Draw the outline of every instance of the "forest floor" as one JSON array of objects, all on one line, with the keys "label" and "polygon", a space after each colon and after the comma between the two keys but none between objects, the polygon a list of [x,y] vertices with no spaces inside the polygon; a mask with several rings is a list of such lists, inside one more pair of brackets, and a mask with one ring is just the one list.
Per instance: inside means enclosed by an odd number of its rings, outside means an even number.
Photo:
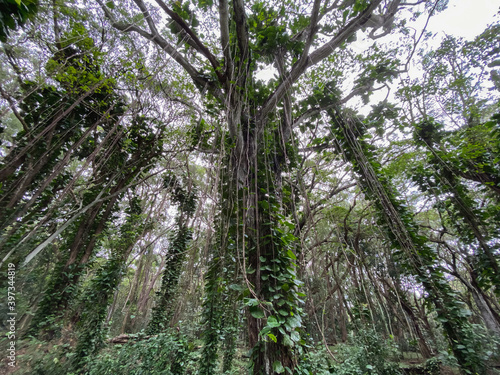
[{"label": "forest floor", "polygon": [[[57,364],[60,360],[54,356],[53,350],[58,346],[66,346],[68,345],[44,345],[40,342],[35,343],[31,342],[22,342],[18,347],[16,354],[16,367],[9,366],[9,361],[6,355],[0,359],[0,375],[25,374],[31,373],[32,367],[36,362],[49,360]],[[417,375],[430,373],[424,367],[425,360],[420,356],[414,353],[406,352],[398,359],[394,358],[394,361],[399,363],[402,375]],[[236,373],[245,374],[247,370],[248,362],[247,350],[238,347],[234,360],[233,368]],[[445,366],[440,366],[439,374],[446,375],[460,375],[458,369]],[[1,340],[2,348],[5,341]],[[6,349],[1,352],[5,353]]]}]

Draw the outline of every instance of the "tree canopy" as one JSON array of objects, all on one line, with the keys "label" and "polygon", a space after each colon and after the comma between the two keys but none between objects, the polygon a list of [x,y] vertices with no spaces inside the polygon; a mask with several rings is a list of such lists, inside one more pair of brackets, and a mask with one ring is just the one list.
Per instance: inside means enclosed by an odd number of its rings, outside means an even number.
[{"label": "tree canopy", "polygon": [[[2,365],[14,373],[65,374],[366,374],[436,373],[490,374],[500,362],[500,201],[500,23],[494,22],[473,40],[434,34],[426,30],[434,14],[447,11],[447,0],[330,0],[294,1],[192,0],[188,1],[90,0],[15,2],[1,11],[0,158],[0,253],[6,302],[0,308],[16,317],[5,340],[13,354]],[[50,347],[43,353],[36,349],[42,342]]]}]

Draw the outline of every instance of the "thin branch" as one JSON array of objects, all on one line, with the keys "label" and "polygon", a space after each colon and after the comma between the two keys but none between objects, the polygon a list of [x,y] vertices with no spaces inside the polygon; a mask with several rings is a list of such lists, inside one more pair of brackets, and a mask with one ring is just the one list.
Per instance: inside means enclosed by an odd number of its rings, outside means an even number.
[{"label": "thin branch", "polygon": [[8,102],[9,106],[17,119],[19,120],[23,127],[23,129],[28,135],[29,131],[29,128],[24,119],[19,113],[17,110],[15,103],[12,99],[11,96],[6,93],[3,89],[1,85],[0,86],[0,95]]},{"label": "thin branch", "polygon": [[[437,6],[440,0],[436,0],[434,5],[430,12],[425,24],[418,39],[414,44],[413,48],[409,56],[405,65],[405,71],[408,71],[409,65],[418,45],[424,34],[426,30],[431,17],[432,17]],[[419,3],[421,2],[417,2],[417,4]],[[408,4],[404,4],[402,5],[406,5]]]}]

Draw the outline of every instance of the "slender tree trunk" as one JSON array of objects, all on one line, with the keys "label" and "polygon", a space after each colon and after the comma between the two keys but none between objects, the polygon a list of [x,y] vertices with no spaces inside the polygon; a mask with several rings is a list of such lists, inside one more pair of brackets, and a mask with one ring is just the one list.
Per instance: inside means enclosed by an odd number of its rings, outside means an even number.
[{"label": "slender tree trunk", "polygon": [[[132,306],[135,302],[138,288],[145,264],[147,261],[149,265],[149,263],[153,255],[154,255],[150,247],[146,255],[140,259],[139,264],[136,271],[127,297],[124,306],[122,310],[124,315],[120,331],[120,334],[125,334],[123,333],[129,332],[131,324],[130,319],[130,313]],[[145,267],[148,268],[148,266]]]},{"label": "slender tree trunk", "polygon": [[491,307],[487,301],[488,297],[483,294],[482,289],[477,283],[475,277],[471,274],[471,282],[469,282],[462,276],[456,271],[454,274],[467,288],[470,292],[479,311],[482,318],[487,329],[494,333],[495,335],[500,336],[500,319],[496,313]]}]

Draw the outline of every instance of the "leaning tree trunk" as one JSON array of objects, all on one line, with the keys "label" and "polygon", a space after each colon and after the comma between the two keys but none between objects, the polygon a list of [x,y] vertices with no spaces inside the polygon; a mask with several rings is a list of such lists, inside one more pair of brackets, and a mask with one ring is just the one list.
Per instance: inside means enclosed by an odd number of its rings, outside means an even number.
[{"label": "leaning tree trunk", "polygon": [[127,259],[138,240],[143,236],[146,225],[138,200],[134,197],[130,203],[130,212],[128,218],[121,228],[118,238],[114,240],[111,258],[99,269],[96,275],[90,282],[89,286],[83,291],[70,322],[76,328],[78,340],[75,350],[74,364],[79,365],[84,358],[95,353],[101,348],[104,341],[104,324],[109,303],[120,283]]},{"label": "leaning tree trunk", "polygon": [[332,131],[335,135],[345,159],[353,163],[355,170],[359,175],[359,182],[369,197],[374,199],[378,210],[389,229],[387,233],[394,246],[399,249],[396,255],[409,274],[414,275],[422,284],[432,300],[447,337],[451,349],[464,373],[481,373],[485,371],[485,365],[476,353],[472,336],[472,330],[467,320],[467,314],[463,312],[463,306],[445,278],[434,251],[426,245],[426,240],[416,232],[417,225],[412,221],[412,216],[398,200],[387,182],[381,174],[377,163],[369,159],[372,155],[368,145],[360,139],[363,134],[364,124],[358,120],[344,116],[337,107],[328,111],[332,121]]}]

